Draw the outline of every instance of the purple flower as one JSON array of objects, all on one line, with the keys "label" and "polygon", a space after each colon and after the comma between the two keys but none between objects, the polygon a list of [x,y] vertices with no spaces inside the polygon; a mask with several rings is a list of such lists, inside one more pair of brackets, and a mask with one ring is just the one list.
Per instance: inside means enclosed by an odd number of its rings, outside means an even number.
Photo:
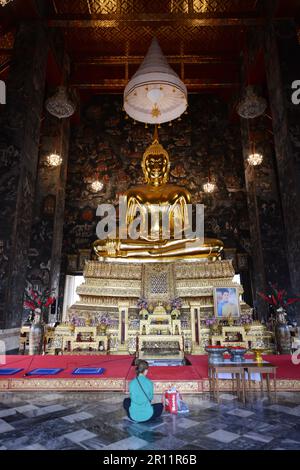
[{"label": "purple flower", "polygon": [[140,298],[137,303],[137,306],[140,310],[145,309],[147,310],[148,308],[148,303],[146,299],[142,298]]},{"label": "purple flower", "polygon": [[171,304],[172,309],[180,309],[182,306],[182,299],[180,298],[176,298],[172,300],[171,300],[170,304]]},{"label": "purple flower", "polygon": [[209,327],[210,327],[216,323],[216,319],[214,318],[207,318],[205,321],[206,326]]},{"label": "purple flower", "polygon": [[243,325],[251,324],[252,322],[252,317],[250,315],[246,314],[245,314],[240,317],[240,324]]}]

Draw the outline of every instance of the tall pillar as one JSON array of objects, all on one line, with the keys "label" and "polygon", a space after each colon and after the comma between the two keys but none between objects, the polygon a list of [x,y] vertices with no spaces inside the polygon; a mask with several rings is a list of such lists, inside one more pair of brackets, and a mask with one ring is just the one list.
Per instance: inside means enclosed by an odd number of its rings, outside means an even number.
[{"label": "tall pillar", "polygon": [[[289,268],[286,257],[286,241],[284,231],[284,225],[276,166],[275,151],[269,116],[263,115],[254,119],[248,120],[241,118],[241,130],[247,198],[251,240],[251,249],[252,253],[250,271],[251,276],[252,292],[258,318],[267,317],[268,313],[268,307],[258,294],[258,292],[266,292],[269,288],[268,283],[278,284],[281,288],[290,288],[290,282]],[[244,62],[241,70],[244,82],[253,83],[253,80],[257,80],[257,69],[264,43],[263,34],[253,29],[248,32],[247,49]],[[250,166],[247,159],[254,149],[263,155],[263,163],[257,167]],[[259,83],[264,80],[264,71],[262,71]],[[256,81],[255,82],[258,94],[262,94]]]},{"label": "tall pillar", "polygon": [[[34,207],[34,213],[29,254],[29,261],[27,271],[27,282],[40,291],[51,290],[56,298],[58,297],[58,288],[60,276],[61,255],[62,245],[65,198],[65,191],[67,172],[70,123],[68,119],[60,120],[46,112],[41,134],[39,160]],[[54,167],[49,167],[46,162],[47,155],[55,152],[60,155],[62,159],[61,165]],[[48,318],[52,322],[57,320],[56,310],[58,305],[55,305],[56,309],[50,308],[54,315]]]},{"label": "tall pillar", "polygon": [[241,127],[247,196],[250,227],[252,258],[251,274],[252,279],[253,297],[256,303],[257,313],[260,318],[267,316],[268,308],[265,302],[258,296],[258,292],[266,292],[269,282],[277,284],[282,288],[289,288],[290,284],[289,270],[286,258],[286,243],[284,235],[284,225],[282,215],[275,167],[274,152],[267,126],[266,118],[256,118],[251,124],[251,139],[255,139],[257,151],[263,154],[264,159],[262,165],[255,167],[248,164],[247,159],[251,151],[251,143],[249,138],[247,120],[241,119]]},{"label": "tall pillar", "polygon": [[58,152],[62,158],[62,163],[59,169],[56,188],[56,201],[54,218],[53,237],[51,257],[50,286],[51,291],[54,292],[55,297],[58,298],[62,252],[65,202],[65,198],[67,174],[69,148],[70,126],[69,118],[58,123],[59,127],[60,127]]},{"label": "tall pillar", "polygon": [[[28,268],[27,269],[27,283],[41,291],[50,290],[57,300],[59,296],[59,291],[63,237],[65,198],[68,162],[70,127],[70,119],[59,119],[50,114],[45,110],[40,140],[39,158],[34,209],[34,222],[32,226]],[[59,31],[51,30],[51,47],[50,52],[52,60],[56,65],[58,72],[51,86],[48,84],[47,96],[51,96],[56,92],[56,87],[62,83],[68,83],[70,72],[70,62],[65,50],[63,38]],[[49,310],[48,322],[54,322],[61,319],[58,309],[58,300]],[[51,167],[46,163],[47,156],[53,153],[57,153],[63,161],[59,166]]]},{"label": "tall pillar", "polygon": [[297,38],[297,32],[295,22],[287,21],[274,24],[270,21],[265,30],[265,40],[264,44],[267,81],[273,125],[276,158],[286,239],[286,251],[292,288],[299,296],[300,290],[300,182],[300,106],[292,104],[292,82],[300,79],[300,49]]},{"label": "tall pillar", "polygon": [[43,105],[48,47],[48,33],[45,26],[37,22],[31,23],[27,22],[20,25],[16,34],[9,78],[7,84],[7,104],[3,106],[0,119],[0,238],[3,249],[1,254],[0,311],[0,318],[1,326],[8,329],[21,327],[23,304],[23,295],[25,284],[32,217],[32,212],[35,190],[41,118]]}]

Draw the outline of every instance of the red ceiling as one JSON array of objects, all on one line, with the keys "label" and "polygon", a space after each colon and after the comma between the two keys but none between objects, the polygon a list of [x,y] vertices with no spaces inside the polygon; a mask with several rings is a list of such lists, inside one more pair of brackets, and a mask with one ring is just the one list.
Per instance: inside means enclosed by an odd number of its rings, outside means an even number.
[{"label": "red ceiling", "polygon": [[[191,0],[121,0],[45,0],[45,12],[37,12],[34,0],[15,0],[4,8],[0,8],[0,77],[8,72],[8,63],[13,45],[13,31],[22,20],[37,19],[43,15],[50,25],[57,27],[65,37],[66,48],[70,56],[72,68],[71,83],[80,89],[84,96],[87,92],[122,92],[127,78],[134,73],[147,50],[153,36],[156,35],[173,68],[180,74],[183,70],[180,61],[184,64],[184,76],[190,91],[217,90],[227,95],[230,88],[235,92],[240,80],[240,57],[245,45],[245,37],[248,30],[256,22],[264,19],[261,0]],[[274,16],[300,18],[300,0],[281,0]],[[255,83],[261,83],[264,79],[262,62],[264,57],[260,53],[250,72],[250,80]],[[48,64],[48,80],[55,85],[61,78],[53,55],[49,55]],[[126,59],[129,55],[129,63],[126,69]],[[188,11],[188,5],[194,7]]]}]

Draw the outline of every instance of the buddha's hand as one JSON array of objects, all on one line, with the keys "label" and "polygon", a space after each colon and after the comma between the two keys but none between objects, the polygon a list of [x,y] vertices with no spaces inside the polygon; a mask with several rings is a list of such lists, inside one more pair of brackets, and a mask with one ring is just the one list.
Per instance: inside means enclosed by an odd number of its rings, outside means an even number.
[{"label": "buddha's hand", "polygon": [[107,241],[105,246],[107,253],[107,255],[111,257],[115,257],[118,255],[119,251],[119,242],[118,240],[110,239],[108,240]]}]

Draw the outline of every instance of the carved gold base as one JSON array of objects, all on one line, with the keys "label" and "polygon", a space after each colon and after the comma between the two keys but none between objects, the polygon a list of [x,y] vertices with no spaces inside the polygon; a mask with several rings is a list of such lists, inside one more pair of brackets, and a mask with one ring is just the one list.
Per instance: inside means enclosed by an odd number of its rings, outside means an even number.
[{"label": "carved gold base", "polygon": [[104,379],[106,380],[98,379],[35,379],[9,379],[7,380],[0,380],[0,390],[23,391],[42,391],[46,390],[57,391],[118,391],[123,392],[125,389],[125,379]]},{"label": "carved gold base", "polygon": [[[0,379],[0,391],[92,391],[114,391],[123,393],[129,391],[129,382],[124,379],[77,379]],[[206,393],[210,390],[208,378],[203,380],[198,380],[187,381],[183,380],[169,381],[160,380],[154,381],[154,389],[155,393],[159,394],[174,386],[183,394],[191,394]],[[296,391],[300,392],[300,380],[277,380],[276,385],[277,391]],[[229,380],[219,380],[219,387],[221,391],[225,391],[232,392],[232,382]],[[252,381],[252,390],[260,392],[261,383]]]}]

